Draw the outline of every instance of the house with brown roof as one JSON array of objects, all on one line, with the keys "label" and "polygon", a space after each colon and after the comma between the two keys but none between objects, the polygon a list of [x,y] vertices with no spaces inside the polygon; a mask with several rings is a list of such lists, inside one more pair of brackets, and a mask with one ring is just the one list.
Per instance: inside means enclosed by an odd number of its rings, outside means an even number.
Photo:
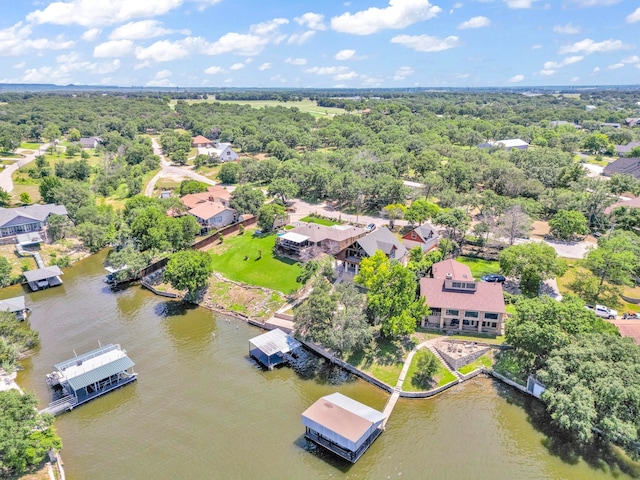
[{"label": "house with brown roof", "polygon": [[326,226],[313,223],[306,223],[288,231],[283,235],[278,236],[276,243],[276,250],[282,255],[290,257],[297,260],[306,261],[322,253],[334,255],[345,249],[356,240],[366,234],[365,229],[347,225],[340,225]]},{"label": "house with brown roof", "polygon": [[402,237],[402,244],[409,250],[418,246],[422,248],[423,252],[428,252],[438,246],[440,239],[434,228],[428,224],[423,224],[416,227]]},{"label": "house with brown roof", "polygon": [[213,196],[213,201],[218,201],[228,206],[231,198],[231,193],[224,187],[220,185],[215,185],[207,187],[207,192],[212,198]]},{"label": "house with brown roof", "polygon": [[228,207],[231,196],[231,193],[223,187],[219,185],[207,187],[207,191],[184,195],[180,200],[188,209],[191,209],[202,203],[209,202],[218,202]]},{"label": "house with brown roof", "polygon": [[633,198],[621,200],[605,208],[604,213],[608,215],[612,214],[616,208],[620,207],[624,207],[628,209],[636,208],[640,208],[640,197],[635,197]]},{"label": "house with brown roof", "polygon": [[616,173],[624,174],[628,174],[633,176],[640,181],[640,158],[636,157],[622,157],[617,160],[609,164],[604,168],[603,173],[604,176],[610,176]]},{"label": "house with brown roof", "polygon": [[203,229],[218,229],[235,222],[237,218],[237,211],[219,202],[205,201],[197,204],[188,210],[188,214],[194,216]]},{"label": "house with brown roof", "polygon": [[387,228],[381,227],[361,237],[356,240],[335,256],[337,261],[341,262],[345,272],[357,275],[359,271],[359,265],[363,258],[367,258],[373,256],[377,250],[381,250],[389,259],[396,260],[404,264],[406,262],[407,250],[397,237]]},{"label": "house with brown roof", "polygon": [[193,137],[192,142],[192,146],[197,148],[204,147],[202,148],[209,147],[213,147],[215,146],[215,142],[201,135],[197,135],[196,137]]},{"label": "house with brown roof", "polygon": [[421,278],[420,283],[420,294],[424,299],[432,312],[422,320],[422,326],[439,329],[494,334],[498,335],[502,333],[504,316],[506,312],[501,283],[479,282],[475,281],[468,266],[451,259],[432,264],[432,278]]}]

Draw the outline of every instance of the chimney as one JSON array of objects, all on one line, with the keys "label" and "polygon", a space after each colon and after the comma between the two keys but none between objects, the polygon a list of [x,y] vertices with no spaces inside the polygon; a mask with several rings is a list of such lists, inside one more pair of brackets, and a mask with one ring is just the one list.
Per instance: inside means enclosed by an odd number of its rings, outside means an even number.
[{"label": "chimney", "polygon": [[452,279],[452,274],[450,273],[446,273],[446,279]]}]

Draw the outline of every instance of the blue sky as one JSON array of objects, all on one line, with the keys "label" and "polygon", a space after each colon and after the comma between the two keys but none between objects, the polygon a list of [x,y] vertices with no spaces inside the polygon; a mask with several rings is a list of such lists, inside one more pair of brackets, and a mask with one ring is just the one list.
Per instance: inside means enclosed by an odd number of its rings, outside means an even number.
[{"label": "blue sky", "polygon": [[453,87],[640,84],[640,3],[636,0],[465,0],[461,1],[427,0],[310,0],[298,2],[283,0],[0,0],[0,83],[34,83],[201,87],[384,87],[449,86]]}]

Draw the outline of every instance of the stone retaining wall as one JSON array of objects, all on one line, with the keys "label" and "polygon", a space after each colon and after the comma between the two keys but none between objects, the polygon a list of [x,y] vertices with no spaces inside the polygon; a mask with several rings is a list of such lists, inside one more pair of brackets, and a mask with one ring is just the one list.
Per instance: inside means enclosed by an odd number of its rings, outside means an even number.
[{"label": "stone retaining wall", "polygon": [[471,363],[483,355],[491,349],[490,347],[486,347],[471,353],[463,357],[457,358],[452,357],[445,351],[440,348],[438,344],[434,346],[438,352],[447,363],[451,369],[456,370],[467,364]]}]

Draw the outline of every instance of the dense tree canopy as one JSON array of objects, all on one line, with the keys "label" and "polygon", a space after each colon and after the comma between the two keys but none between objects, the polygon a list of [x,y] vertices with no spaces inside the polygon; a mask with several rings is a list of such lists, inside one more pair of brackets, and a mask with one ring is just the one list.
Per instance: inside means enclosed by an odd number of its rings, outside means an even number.
[{"label": "dense tree canopy", "polygon": [[513,276],[518,278],[520,282],[520,287],[523,293],[530,296],[537,296],[542,281],[563,274],[567,269],[566,263],[558,258],[555,249],[549,245],[539,242],[533,242],[511,246],[501,252],[499,256],[499,261],[502,272],[507,276]]}]

